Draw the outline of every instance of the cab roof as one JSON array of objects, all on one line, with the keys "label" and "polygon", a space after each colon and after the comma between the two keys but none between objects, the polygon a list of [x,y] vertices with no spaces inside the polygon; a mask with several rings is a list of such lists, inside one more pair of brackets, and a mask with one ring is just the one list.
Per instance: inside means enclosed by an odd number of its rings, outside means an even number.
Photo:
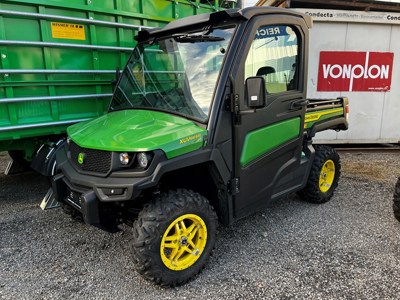
[{"label": "cab roof", "polygon": [[140,42],[155,38],[159,36],[172,34],[177,31],[189,30],[193,27],[197,27],[200,25],[206,26],[215,23],[228,20],[239,19],[248,20],[255,16],[261,15],[278,14],[303,18],[308,28],[312,28],[312,21],[311,17],[296,11],[281,8],[269,7],[248,7],[243,9],[229,9],[211,13],[208,13],[191,16],[176,20],[169,23],[164,27],[160,28],[145,29],[139,32],[135,39]]}]

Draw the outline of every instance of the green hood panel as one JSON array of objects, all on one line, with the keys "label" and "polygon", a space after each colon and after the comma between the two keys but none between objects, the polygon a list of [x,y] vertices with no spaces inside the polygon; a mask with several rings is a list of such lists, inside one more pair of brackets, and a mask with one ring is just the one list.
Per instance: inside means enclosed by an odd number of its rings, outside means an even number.
[{"label": "green hood panel", "polygon": [[170,158],[196,150],[202,147],[204,143],[204,138],[207,134],[207,130],[186,119],[166,113],[146,110],[124,110],[122,111],[112,112],[93,120],[73,125],[68,128],[68,134],[71,139],[81,147],[100,150],[113,151],[124,151],[128,152],[149,151],[159,149],[163,150],[168,158]]}]

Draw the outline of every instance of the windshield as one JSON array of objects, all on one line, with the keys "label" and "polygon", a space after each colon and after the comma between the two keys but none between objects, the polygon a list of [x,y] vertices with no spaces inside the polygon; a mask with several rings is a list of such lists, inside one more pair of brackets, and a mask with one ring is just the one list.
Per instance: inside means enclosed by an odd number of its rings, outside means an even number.
[{"label": "windshield", "polygon": [[164,39],[160,39],[151,44],[138,44],[134,50],[122,74],[118,85],[115,90],[110,107],[110,111],[139,108],[166,111],[186,116],[203,122],[207,120],[214,90],[221,67],[224,55],[233,33],[234,27],[224,28],[215,28],[206,32],[201,31],[174,35]]}]

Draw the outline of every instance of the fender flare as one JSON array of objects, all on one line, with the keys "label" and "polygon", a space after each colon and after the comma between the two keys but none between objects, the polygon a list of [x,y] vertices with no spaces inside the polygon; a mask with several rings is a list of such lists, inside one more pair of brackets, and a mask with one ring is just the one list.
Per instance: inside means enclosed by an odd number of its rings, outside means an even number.
[{"label": "fender flare", "polygon": [[58,142],[52,143],[41,144],[43,145],[36,151],[31,163],[31,168],[42,175],[49,177],[54,176],[56,172],[56,154],[66,143],[66,138],[62,138],[57,141]]}]

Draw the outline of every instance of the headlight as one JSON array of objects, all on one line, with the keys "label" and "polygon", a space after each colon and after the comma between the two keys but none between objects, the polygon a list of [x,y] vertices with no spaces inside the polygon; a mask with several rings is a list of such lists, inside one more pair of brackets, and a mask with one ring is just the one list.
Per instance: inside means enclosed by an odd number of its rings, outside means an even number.
[{"label": "headlight", "polygon": [[120,163],[123,165],[128,165],[130,161],[130,157],[128,153],[124,152],[125,153],[120,153],[119,156]]},{"label": "headlight", "polygon": [[146,153],[142,152],[140,153],[138,153],[137,158],[138,163],[140,167],[144,169],[147,168],[147,167],[149,163],[149,159]]}]

